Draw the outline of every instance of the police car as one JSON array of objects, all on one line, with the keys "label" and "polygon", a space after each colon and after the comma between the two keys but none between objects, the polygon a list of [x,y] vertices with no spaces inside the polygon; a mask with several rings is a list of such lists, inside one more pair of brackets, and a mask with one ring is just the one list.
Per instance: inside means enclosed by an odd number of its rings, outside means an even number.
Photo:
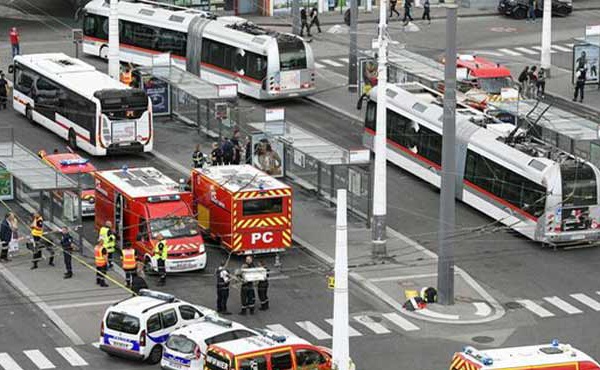
[{"label": "police car", "polygon": [[210,309],[178,300],[172,295],[150,290],[142,289],[137,296],[131,297],[118,302],[109,307],[105,313],[101,326],[99,348],[108,354],[141,361],[146,360],[151,363],[159,363],[163,353],[163,346],[172,332],[186,325],[192,324],[203,320],[207,315],[216,316],[216,312]]},{"label": "police car", "polygon": [[190,325],[172,332],[165,345],[161,365],[161,369],[172,370],[186,369],[193,370],[202,370],[204,367],[204,356],[209,345],[239,339],[260,335],[257,331],[248,328],[241,324],[215,316],[206,316],[204,321]]}]

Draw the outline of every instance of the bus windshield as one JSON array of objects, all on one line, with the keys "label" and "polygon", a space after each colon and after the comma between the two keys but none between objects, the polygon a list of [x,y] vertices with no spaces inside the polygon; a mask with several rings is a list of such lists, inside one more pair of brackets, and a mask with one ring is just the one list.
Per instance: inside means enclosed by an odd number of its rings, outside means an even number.
[{"label": "bus windshield", "polygon": [[561,165],[562,189],[563,207],[570,206],[588,206],[597,204],[597,186],[595,173],[589,165],[578,161],[572,160]]},{"label": "bus windshield", "polygon": [[213,351],[209,350],[206,355],[205,360],[205,368],[208,370],[229,370],[231,367],[231,363],[229,359]]},{"label": "bus windshield", "polygon": [[279,40],[278,42],[280,62],[280,70],[283,71],[305,69],[307,68],[306,51],[303,41],[296,38],[286,39],[284,40]]},{"label": "bus windshield", "polygon": [[106,90],[97,91],[94,96],[100,100],[102,111],[106,116],[112,120],[131,119],[139,119],[143,113],[148,110],[148,98],[145,92],[139,89],[126,89],[122,90],[118,89],[108,89]]},{"label": "bus windshield", "polygon": [[185,217],[174,217],[162,218],[150,220],[151,233],[154,235],[161,234],[165,239],[169,239],[195,236],[200,234],[197,220],[191,217],[187,216]]},{"label": "bus windshield", "polygon": [[480,78],[478,79],[481,89],[491,94],[500,94],[502,89],[503,88],[507,88],[512,87],[512,80],[507,77],[498,77],[494,78]]}]

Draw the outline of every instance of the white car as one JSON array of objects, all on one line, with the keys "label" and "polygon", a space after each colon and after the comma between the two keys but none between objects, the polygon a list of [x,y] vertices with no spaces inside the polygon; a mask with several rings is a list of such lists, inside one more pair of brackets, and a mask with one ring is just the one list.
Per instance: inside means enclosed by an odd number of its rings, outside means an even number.
[{"label": "white car", "polygon": [[184,326],[201,321],[208,315],[216,315],[215,311],[211,309],[179,300],[169,294],[144,289],[139,292],[139,296],[130,297],[114,304],[106,310],[101,326],[99,348],[108,354],[141,361],[148,360],[151,364],[160,362],[163,352],[163,346],[172,332]]},{"label": "white car", "polygon": [[241,324],[220,318],[216,316],[206,316],[205,320],[185,327],[172,332],[165,345],[163,356],[161,363],[161,368],[165,370],[178,370],[182,369],[191,370],[200,370],[204,369],[204,360],[207,349],[209,345],[254,336],[261,335],[256,331],[248,328]]}]

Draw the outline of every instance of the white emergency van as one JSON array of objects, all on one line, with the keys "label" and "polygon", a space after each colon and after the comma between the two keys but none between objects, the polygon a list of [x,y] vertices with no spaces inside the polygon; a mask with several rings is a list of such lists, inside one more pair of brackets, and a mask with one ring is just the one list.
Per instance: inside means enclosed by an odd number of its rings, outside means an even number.
[{"label": "white emergency van", "polygon": [[205,320],[185,327],[172,332],[167,341],[163,353],[163,358],[161,362],[161,368],[165,370],[178,370],[182,369],[197,370],[202,370],[204,367],[204,358],[209,345],[260,335],[257,331],[250,329],[239,323],[213,316],[206,316]]},{"label": "white emergency van", "polygon": [[101,326],[99,348],[108,354],[141,361],[146,360],[151,363],[159,363],[162,357],[163,346],[172,332],[184,326],[201,321],[208,315],[217,315],[215,311],[205,307],[178,300],[172,295],[144,289],[139,292],[139,296],[130,297],[116,303],[109,307],[105,313]]}]

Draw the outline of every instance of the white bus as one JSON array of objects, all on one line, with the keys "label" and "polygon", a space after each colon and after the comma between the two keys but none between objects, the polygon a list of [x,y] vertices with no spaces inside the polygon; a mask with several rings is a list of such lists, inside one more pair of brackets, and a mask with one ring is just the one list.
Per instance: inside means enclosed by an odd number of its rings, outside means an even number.
[{"label": "white bus", "polygon": [[[119,1],[120,60],[139,65],[151,65],[153,54],[170,53],[175,63],[206,80],[216,84],[237,83],[239,93],[258,99],[274,99],[307,95],[315,91],[314,57],[310,46],[301,38],[294,35],[266,30],[237,17],[214,17],[209,13],[184,9],[159,7],[139,2]],[[108,18],[109,8],[105,0],[93,0],[85,6],[83,22],[84,37],[83,52],[106,59],[108,54]]]},{"label": "white bus", "polygon": [[[507,228],[515,230],[530,239],[553,245],[600,241],[600,206],[598,196],[600,189],[600,171],[591,163],[525,136],[523,131],[516,130],[514,125],[501,123],[471,108],[458,107],[456,114],[457,168],[457,198],[494,219],[488,230]],[[387,158],[394,164],[439,188],[442,156],[443,109],[441,95],[418,84],[387,85]],[[365,120],[364,144],[372,148],[376,128],[377,88],[370,91]]]},{"label": "white bus", "polygon": [[142,90],[132,89],[100,72],[90,65],[61,53],[16,55],[12,69],[14,85],[13,106],[16,111],[26,116],[29,121],[38,123],[69,141],[70,148],[79,148],[93,155],[100,156],[119,153],[150,152],[153,146],[152,111],[150,100]]}]

